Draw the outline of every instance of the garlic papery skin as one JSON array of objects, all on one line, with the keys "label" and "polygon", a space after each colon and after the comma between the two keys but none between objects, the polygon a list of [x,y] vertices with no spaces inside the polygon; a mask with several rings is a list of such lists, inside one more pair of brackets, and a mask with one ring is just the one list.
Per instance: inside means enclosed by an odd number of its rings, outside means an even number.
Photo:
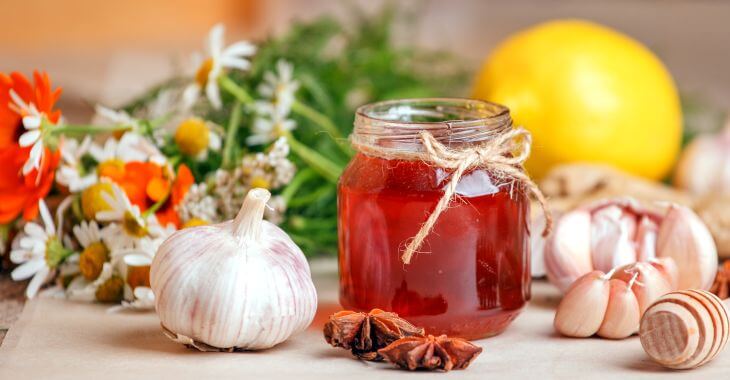
[{"label": "garlic papery skin", "polygon": [[611,279],[609,282],[609,301],[603,321],[597,333],[601,337],[611,339],[623,339],[632,335],[638,331],[641,315],[639,303],[632,289],[637,276],[628,283],[618,279]]},{"label": "garlic papery skin", "polygon": [[558,306],[554,320],[554,327],[560,334],[571,337],[588,337],[597,333],[603,322],[608,307],[610,290],[609,281],[610,277],[600,271],[593,271],[576,280],[569,288]]},{"label": "garlic papery skin", "polygon": [[554,232],[546,241],[544,254],[545,266],[549,280],[563,291],[580,276],[593,270],[607,271],[636,262],[652,262],[657,259],[672,258],[677,274],[676,278],[667,278],[673,289],[709,289],[716,273],[718,257],[714,241],[707,227],[693,211],[686,207],[668,203],[645,205],[629,198],[603,200],[566,212],[556,223]]},{"label": "garlic papery skin", "polygon": [[248,192],[236,219],[219,224],[187,228],[174,233],[161,245],[152,263],[150,275],[151,286],[155,295],[157,313],[164,328],[173,334],[176,341],[187,342],[196,347],[211,347],[227,350],[236,349],[251,350],[266,349],[284,341],[292,335],[305,329],[311,322],[316,311],[317,299],[308,264],[302,252],[283,230],[262,218],[270,193],[264,189],[253,189]]},{"label": "garlic papery skin", "polygon": [[693,139],[680,156],[675,177],[675,184],[680,188],[685,189],[696,195],[706,195],[711,193],[730,194],[730,118],[722,131],[716,134],[702,134]]},{"label": "garlic papery skin", "polygon": [[718,261],[717,249],[711,234],[707,227],[697,215],[689,208],[677,205],[669,205],[669,209],[661,224],[657,237],[657,257],[671,257],[675,262],[679,271],[678,290],[697,289],[708,290],[711,286],[717,273]]},{"label": "garlic papery skin", "polygon": [[584,210],[576,210],[566,214],[560,218],[551,236],[546,240],[544,248],[544,262],[548,279],[562,291],[566,291],[576,279],[592,270],[590,233],[591,235],[591,216],[589,212]]},{"label": "garlic papery skin", "polygon": [[641,316],[648,307],[660,297],[674,290],[669,282],[662,273],[654,266],[649,263],[643,262],[639,262],[615,269],[612,279],[618,279],[628,284],[632,284],[631,289],[636,297],[640,311]]}]

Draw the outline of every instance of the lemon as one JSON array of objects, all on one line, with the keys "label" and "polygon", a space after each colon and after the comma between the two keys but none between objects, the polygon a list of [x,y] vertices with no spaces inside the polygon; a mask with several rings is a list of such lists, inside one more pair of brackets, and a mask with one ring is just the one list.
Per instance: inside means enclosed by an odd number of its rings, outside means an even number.
[{"label": "lemon", "polygon": [[614,30],[594,23],[577,20],[558,20],[537,25],[511,36],[499,45],[487,60],[476,80],[473,97],[508,105],[516,124],[526,127],[533,135],[533,153],[525,166],[538,179],[556,164],[579,161],[606,163],[649,179],[660,179],[666,176],[672,167],[680,149],[682,129],[679,95],[672,78],[659,59],[642,44]]}]

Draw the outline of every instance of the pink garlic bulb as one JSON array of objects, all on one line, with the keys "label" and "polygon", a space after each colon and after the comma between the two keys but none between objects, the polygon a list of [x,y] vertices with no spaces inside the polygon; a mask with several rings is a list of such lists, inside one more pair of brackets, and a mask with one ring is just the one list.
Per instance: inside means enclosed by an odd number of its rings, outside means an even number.
[{"label": "pink garlic bulb", "polygon": [[576,279],[593,270],[608,272],[615,268],[639,262],[651,262],[661,258],[672,258],[674,263],[663,263],[672,267],[663,269],[678,273],[676,279],[668,279],[680,289],[693,288],[708,289],[711,285],[717,269],[717,251],[709,230],[692,210],[675,204],[667,204],[657,208],[663,211],[656,211],[642,206],[635,200],[628,198],[618,198],[599,201],[566,213],[557,221],[553,234],[545,241],[544,261],[548,279],[564,292]]},{"label": "pink garlic bulb", "polygon": [[283,230],[263,219],[263,212],[270,195],[266,189],[253,189],[248,192],[236,219],[221,224],[189,228],[178,231],[162,243],[151,265],[150,278],[151,287],[155,295],[156,310],[167,335],[173,340],[204,350],[265,349],[282,342],[292,335],[305,329],[311,322],[316,311],[317,299],[308,264],[302,252]]}]

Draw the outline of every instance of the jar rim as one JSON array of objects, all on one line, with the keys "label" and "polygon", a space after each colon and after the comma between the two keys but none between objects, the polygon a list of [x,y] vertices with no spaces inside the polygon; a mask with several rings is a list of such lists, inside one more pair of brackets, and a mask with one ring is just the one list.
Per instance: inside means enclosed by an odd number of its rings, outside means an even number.
[{"label": "jar rim", "polygon": [[512,121],[509,109],[505,106],[487,101],[464,98],[418,98],[381,101],[359,107],[356,111],[352,140],[359,145],[382,146],[420,151],[420,132],[426,131],[432,134],[436,139],[445,144],[467,144],[486,140],[512,127]]},{"label": "jar rim", "polygon": [[[501,119],[509,115],[509,110],[506,106],[488,101],[466,98],[457,98],[436,97],[432,98],[413,98],[381,101],[364,105],[357,108],[355,116],[381,122],[386,122],[403,125],[440,125],[447,124],[452,127],[459,124],[466,123],[471,125],[477,122],[487,123],[491,121]],[[406,112],[414,110],[413,106],[428,107],[434,107],[436,112],[441,108],[449,106],[453,108],[457,107],[465,111],[473,113],[473,117],[464,119],[442,118],[441,120],[427,121],[394,120],[393,118],[384,117],[378,110],[387,110],[387,114],[394,114],[393,109],[397,112]]]}]

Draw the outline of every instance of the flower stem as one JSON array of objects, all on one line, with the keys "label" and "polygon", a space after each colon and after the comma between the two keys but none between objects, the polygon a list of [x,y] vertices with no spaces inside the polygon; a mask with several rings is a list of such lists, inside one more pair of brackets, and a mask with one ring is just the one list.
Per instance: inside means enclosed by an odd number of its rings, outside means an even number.
[{"label": "flower stem", "polygon": [[237,99],[238,102],[245,104],[252,103],[254,99],[249,95],[247,91],[236,83],[226,75],[222,75],[218,79],[220,86]]},{"label": "flower stem", "polygon": [[165,196],[156,202],[150,207],[142,213],[143,218],[145,218],[145,219],[150,215],[155,213],[162,207],[169,197],[171,192],[171,190],[170,189]]},{"label": "flower stem", "polygon": [[334,124],[328,117],[298,100],[294,100],[291,108],[292,112],[308,119],[319,126],[322,130],[331,135],[332,139],[341,139],[342,136],[337,128]]},{"label": "flower stem", "polygon": [[239,100],[234,105],[231,112],[231,116],[227,127],[224,147],[223,149],[222,168],[229,168],[232,163],[235,143],[237,131],[241,123],[242,110],[243,106]]},{"label": "flower stem", "polygon": [[305,168],[297,173],[290,183],[284,188],[280,195],[286,202],[288,204],[289,202],[302,186],[305,183],[310,179],[314,178],[317,174],[310,168]]},{"label": "flower stem", "polygon": [[87,125],[70,125],[69,124],[58,127],[52,129],[52,133],[57,134],[91,134],[100,133],[111,132],[130,129],[130,127],[125,125],[109,126]]},{"label": "flower stem", "polygon": [[304,161],[314,170],[324,177],[324,178],[333,183],[337,183],[339,177],[343,169],[343,168],[338,165],[319,153],[303,144],[294,138],[291,134],[286,134],[287,140],[293,152],[299,156]]},{"label": "flower stem", "polygon": [[295,99],[291,107],[292,112],[301,116],[311,121],[318,126],[333,139],[342,152],[346,154],[349,158],[353,155],[353,151],[343,138],[342,135],[330,118],[319,112],[313,108]]}]

